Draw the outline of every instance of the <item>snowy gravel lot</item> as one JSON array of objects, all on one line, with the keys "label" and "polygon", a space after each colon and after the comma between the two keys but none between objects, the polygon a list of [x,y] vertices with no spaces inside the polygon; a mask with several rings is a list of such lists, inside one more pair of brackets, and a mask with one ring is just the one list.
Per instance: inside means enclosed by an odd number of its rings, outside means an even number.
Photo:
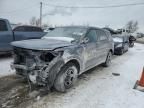
[{"label": "snowy gravel lot", "polygon": [[[47,95],[43,97],[42,97],[37,101],[25,102],[25,103],[18,106],[20,108],[26,108],[24,107],[33,108],[144,108],[144,93],[133,89],[134,83],[135,85],[136,80],[138,80],[141,74],[143,66],[144,66],[144,45],[140,44],[135,44],[134,48],[130,48],[128,52],[121,56],[114,56],[112,61],[112,65],[111,66],[107,68],[103,68],[102,66],[98,66],[81,75],[78,80],[78,81],[75,86],[66,93],[59,93],[55,91],[53,91]],[[4,75],[11,74],[14,72],[10,69],[9,65],[12,60],[11,58],[0,58],[0,75]],[[121,75],[119,76],[115,76],[111,74],[113,73],[118,73]]]},{"label": "snowy gravel lot", "polygon": [[0,58],[0,77],[5,76],[11,74],[15,73],[14,72],[12,69],[11,71],[10,64],[13,60],[11,56],[9,55],[1,55]]}]

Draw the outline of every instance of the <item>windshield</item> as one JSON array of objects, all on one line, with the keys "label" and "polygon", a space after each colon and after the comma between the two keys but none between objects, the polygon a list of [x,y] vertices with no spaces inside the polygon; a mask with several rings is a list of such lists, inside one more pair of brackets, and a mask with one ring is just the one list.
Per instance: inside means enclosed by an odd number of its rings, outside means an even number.
[{"label": "windshield", "polygon": [[113,38],[114,42],[123,42],[123,38],[121,37],[115,37]]},{"label": "windshield", "polygon": [[86,28],[74,27],[59,27],[57,28],[56,28],[52,31],[46,34],[43,38],[52,37],[60,37],[73,38],[75,40],[79,40],[81,36],[83,36],[86,32]]}]

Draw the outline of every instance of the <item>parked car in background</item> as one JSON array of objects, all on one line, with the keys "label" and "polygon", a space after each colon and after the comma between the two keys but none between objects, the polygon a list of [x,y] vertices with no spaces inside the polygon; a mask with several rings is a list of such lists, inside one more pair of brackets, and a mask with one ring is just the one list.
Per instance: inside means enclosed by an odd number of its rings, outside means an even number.
[{"label": "parked car in background", "polygon": [[135,31],[134,33],[130,33],[130,36],[133,36],[136,40],[138,37],[137,38],[138,35]]},{"label": "parked car in background", "polygon": [[55,29],[54,27],[50,27],[43,30],[46,32],[49,32]]},{"label": "parked car in background", "polygon": [[127,36],[117,35],[113,35],[114,47],[114,54],[118,54],[121,55],[125,52],[128,51],[129,47],[129,37]]},{"label": "parked car in background", "polygon": [[22,76],[28,79],[32,83],[36,85],[40,85],[44,86],[48,88],[54,87],[57,91],[63,92],[70,88],[76,81],[78,76],[79,75],[88,70],[100,64],[102,64],[105,66],[109,66],[111,62],[111,57],[113,53],[114,49],[114,44],[111,36],[109,32],[105,30],[98,28],[93,27],[75,26],[67,26],[65,27],[58,27],[56,28],[52,31],[48,33],[41,39],[36,39],[20,41],[12,42],[12,45],[14,49],[14,61],[11,67],[15,69],[17,74]]},{"label": "parked car in background", "polygon": [[47,33],[43,32],[43,31],[40,27],[32,26],[28,26],[24,25],[26,26],[18,26],[13,29],[14,35],[16,37],[15,41],[21,40],[34,39],[39,39]]},{"label": "parked car in background", "polygon": [[129,41],[125,42],[124,43],[122,41],[123,45],[124,45],[124,47],[116,48],[118,47],[117,44],[120,43],[118,44],[122,43],[120,42],[116,42],[120,40],[120,39],[117,40],[116,38],[115,43],[115,54],[122,54],[127,50],[128,50],[127,46],[127,42],[130,42],[129,43],[129,47],[133,47],[134,45],[135,40],[136,42],[137,34],[135,33],[128,33],[131,31],[124,29],[122,29],[114,30],[110,28],[102,28],[106,30],[107,30],[111,33],[112,37],[119,38],[124,38],[122,39],[127,40]]},{"label": "parked car in background", "polygon": [[42,28],[36,26],[32,26],[25,25],[21,26],[18,26],[13,29],[13,31],[17,31],[26,32],[43,32]]},{"label": "parked car in background", "polygon": [[129,47],[134,47],[134,42],[135,44],[136,38],[134,36],[130,35],[129,38]]},{"label": "parked car in background", "polygon": [[9,52],[13,49],[12,48],[10,44],[13,41],[23,40],[32,39],[38,39],[45,35],[46,33],[42,31],[42,29],[38,27],[26,26],[22,26],[16,27],[13,31],[10,24],[8,20],[6,19],[4,19],[0,18],[0,54],[7,53],[5,52]]},{"label": "parked car in background", "polygon": [[144,37],[144,34],[142,33],[137,33],[137,38],[141,38]]}]

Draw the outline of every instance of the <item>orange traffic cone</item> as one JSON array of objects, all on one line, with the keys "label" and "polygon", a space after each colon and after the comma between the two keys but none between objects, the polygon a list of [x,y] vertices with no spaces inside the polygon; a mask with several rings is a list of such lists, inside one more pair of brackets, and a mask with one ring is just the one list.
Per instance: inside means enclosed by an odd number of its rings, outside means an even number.
[{"label": "orange traffic cone", "polygon": [[139,81],[137,80],[135,84],[133,89],[136,89],[140,91],[144,92],[144,67],[142,73],[140,80]]},{"label": "orange traffic cone", "polygon": [[144,87],[144,67],[142,73],[140,80],[139,82],[138,80],[138,85],[142,87]]}]

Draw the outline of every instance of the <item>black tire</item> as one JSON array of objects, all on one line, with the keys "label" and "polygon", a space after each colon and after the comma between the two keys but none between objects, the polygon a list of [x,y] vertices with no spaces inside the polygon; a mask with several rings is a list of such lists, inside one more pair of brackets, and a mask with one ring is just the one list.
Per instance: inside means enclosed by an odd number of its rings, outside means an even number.
[{"label": "black tire", "polygon": [[74,63],[68,63],[62,67],[56,78],[54,83],[54,87],[57,91],[62,92],[66,92],[66,90],[72,87],[77,80],[78,73],[78,69]]},{"label": "black tire", "polygon": [[111,63],[112,53],[110,50],[107,56],[106,60],[103,65],[103,66],[107,67],[110,66]]}]

